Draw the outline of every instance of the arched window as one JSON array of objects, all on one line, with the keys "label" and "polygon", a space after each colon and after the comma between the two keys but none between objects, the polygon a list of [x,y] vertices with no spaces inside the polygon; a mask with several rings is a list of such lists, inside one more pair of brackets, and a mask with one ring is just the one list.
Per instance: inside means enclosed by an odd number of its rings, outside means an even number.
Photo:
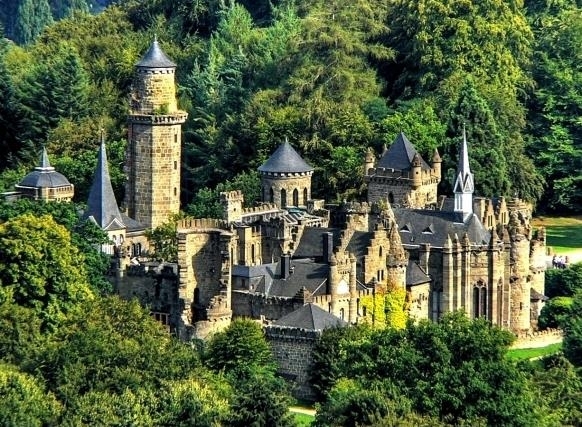
[{"label": "arched window", "polygon": [[255,246],[253,243],[251,246],[251,261],[254,265],[255,261]]},{"label": "arched window", "polygon": [[293,192],[293,205],[295,206],[299,206],[299,194],[297,189],[294,189]]},{"label": "arched window", "polygon": [[475,286],[473,294],[473,318],[483,317],[487,317],[487,288],[484,286]]},{"label": "arched window", "polygon": [[269,201],[270,203],[274,203],[274,192],[273,188],[270,188],[269,193]]},{"label": "arched window", "polygon": [[344,308],[340,308],[340,316],[339,316],[341,320],[344,320],[345,314]]},{"label": "arched window", "polygon": [[141,256],[142,248],[142,247],[141,243],[137,243],[136,248],[136,256]]},{"label": "arched window", "polygon": [[287,206],[287,196],[286,191],[285,189],[281,189],[281,207],[284,208]]},{"label": "arched window", "polygon": [[381,245],[379,248],[379,257],[382,257],[383,253],[383,249]]},{"label": "arched window", "polygon": [[481,305],[480,314],[481,316],[486,317],[487,315],[487,302],[488,304],[487,297],[487,288],[483,286],[480,290],[480,301]]},{"label": "arched window", "polygon": [[388,200],[390,204],[393,204],[394,202],[394,197],[392,192],[391,191],[388,195]]},{"label": "arched window", "polygon": [[307,206],[308,197],[308,193],[307,188],[304,188],[303,191],[303,205]]}]

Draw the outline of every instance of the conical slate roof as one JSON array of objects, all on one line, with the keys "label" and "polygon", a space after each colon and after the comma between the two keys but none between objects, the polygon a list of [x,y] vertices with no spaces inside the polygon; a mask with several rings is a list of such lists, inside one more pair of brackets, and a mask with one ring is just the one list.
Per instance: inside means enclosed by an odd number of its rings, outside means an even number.
[{"label": "conical slate roof", "polygon": [[175,68],[176,64],[162,51],[156,38],[146,53],[142,58],[136,65],[137,67],[146,68]]},{"label": "conical slate roof", "polygon": [[112,230],[125,228],[125,226],[112,189],[108,167],[104,138],[102,134],[97,165],[87,204],[87,209],[84,214],[84,218],[93,220],[98,226],[104,230]]},{"label": "conical slate roof", "polygon": [[457,177],[455,182],[454,191],[456,193],[473,193],[474,189],[474,182],[473,175],[470,170],[467,145],[466,132],[463,126],[463,139],[460,150],[459,156],[459,160],[457,168]]},{"label": "conical slate roof", "polygon": [[[417,151],[407,138],[403,132],[400,132],[388,150],[385,151],[378,163],[377,167],[398,170],[411,170],[413,159],[418,152]],[[421,169],[430,169],[430,166],[419,155],[421,162]]]},{"label": "conical slate roof", "polygon": [[277,148],[277,149],[265,163],[258,168],[258,172],[269,173],[296,173],[311,172],[315,169],[308,164],[303,159],[290,144],[287,140]]},{"label": "conical slate roof", "polygon": [[71,186],[71,185],[67,178],[55,171],[55,168],[50,165],[46,148],[43,148],[40,159],[40,163],[39,166],[35,167],[35,170],[26,175],[16,187],[43,188],[51,188],[67,186]]},{"label": "conical slate roof", "polygon": [[309,330],[321,330],[332,327],[341,326],[347,326],[346,322],[315,305],[316,304],[309,303],[272,323],[275,325],[298,328]]}]

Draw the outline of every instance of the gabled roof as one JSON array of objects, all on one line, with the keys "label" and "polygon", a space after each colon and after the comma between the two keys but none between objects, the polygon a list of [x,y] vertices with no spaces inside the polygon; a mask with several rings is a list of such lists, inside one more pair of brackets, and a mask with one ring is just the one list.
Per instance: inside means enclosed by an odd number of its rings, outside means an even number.
[{"label": "gabled roof", "polygon": [[112,187],[108,167],[106,151],[104,139],[102,135],[97,165],[94,176],[87,203],[87,209],[83,216],[86,219],[90,219],[95,222],[98,226],[104,230],[113,230],[125,228],[125,225],[117,204]]},{"label": "gabled roof", "polygon": [[333,327],[342,326],[347,326],[347,323],[334,315],[322,309],[316,305],[309,302],[302,307],[283,317],[272,323],[275,325],[318,331]]},{"label": "gabled roof", "polygon": [[46,149],[44,146],[41,154],[39,166],[35,167],[35,170],[25,176],[16,187],[39,188],[54,188],[58,187],[71,186],[71,185],[67,178],[55,171],[55,167],[51,167]]},{"label": "gabled roof", "polygon": [[[377,168],[382,168],[400,170],[410,170],[412,166],[413,157],[417,154],[417,151],[404,134],[403,132],[400,132],[390,147],[382,156],[377,165]],[[421,169],[426,170],[431,168],[420,156],[421,162]]]},{"label": "gabled roof", "polygon": [[[465,217],[462,213],[457,212],[434,210],[415,210],[400,208],[394,208],[397,223],[403,245],[418,245],[424,243],[428,243],[432,246],[437,247],[443,247],[447,237],[456,235],[460,237],[467,233],[469,239],[472,244],[483,245],[488,244],[490,237],[490,233],[483,225],[475,213]],[[429,228],[433,232],[428,232]]]},{"label": "gabled roof", "polygon": [[175,68],[176,64],[162,51],[156,38],[146,53],[136,65],[137,67],[146,68]]},{"label": "gabled roof", "polygon": [[294,173],[311,172],[315,169],[308,164],[303,159],[290,144],[287,140],[281,144],[265,163],[258,168],[258,172],[271,173]]}]

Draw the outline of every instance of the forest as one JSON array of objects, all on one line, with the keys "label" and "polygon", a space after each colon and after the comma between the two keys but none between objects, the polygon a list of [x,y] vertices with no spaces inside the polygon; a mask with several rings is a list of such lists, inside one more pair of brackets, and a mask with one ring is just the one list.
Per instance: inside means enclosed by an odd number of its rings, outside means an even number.
[{"label": "forest", "polygon": [[363,155],[370,146],[378,156],[402,130],[425,157],[436,147],[444,159],[441,194],[450,193],[462,128],[466,128],[477,196],[518,196],[534,203],[540,212],[579,212],[582,198],[580,130],[582,31],[580,5],[575,1],[428,0],[419,1],[387,0],[328,1],[318,0],[120,0],[106,8],[83,0],[0,1],[0,19],[7,37],[0,44],[0,143],[4,155],[0,161],[0,189],[8,190],[34,165],[41,147],[46,145],[55,167],[77,186],[77,202],[85,202],[96,157],[100,127],[106,130],[115,190],[121,204],[124,184],[123,169],[128,98],[135,64],[156,35],[167,54],[176,62],[180,107],[189,113],[183,136],[182,206],[186,213],[196,216],[215,216],[218,191],[244,189],[248,206],[257,200],[258,178],[255,170],[286,137],[314,167],[314,196],[332,201],[362,198]]},{"label": "forest", "polygon": [[[183,129],[182,204],[184,213],[198,217],[219,215],[218,192],[241,188],[249,205],[258,200],[259,181],[256,170],[286,137],[315,169],[313,195],[330,201],[363,199],[363,157],[370,146],[378,156],[401,130],[426,158],[437,147],[444,161],[441,194],[450,194],[463,127],[466,131],[477,196],[519,196],[534,203],[538,212],[580,213],[582,197],[582,113],[582,4],[573,0],[438,0],[99,0],[0,0],[0,131],[0,191],[8,191],[37,164],[41,147],[46,146],[53,166],[75,185],[75,203],[0,202],[0,426],[96,425],[133,426],[292,426],[290,389],[280,376],[259,325],[241,319],[206,342],[179,343],[136,302],[118,299],[106,277],[111,261],[94,248],[107,239],[101,230],[79,220],[78,212],[86,201],[97,156],[100,128],[106,132],[111,175],[118,202],[123,202],[126,125],[134,66],[155,38],[176,63],[179,104],[190,115]],[[448,315],[439,323],[409,322],[396,328],[359,327],[327,330],[315,349],[312,382],[318,394],[315,426],[533,426],[582,425],[582,266],[548,271],[546,294],[554,299],[543,309],[539,326],[564,329],[563,352],[541,360],[513,362],[506,355],[514,337],[482,320],[469,321],[461,312]]]}]

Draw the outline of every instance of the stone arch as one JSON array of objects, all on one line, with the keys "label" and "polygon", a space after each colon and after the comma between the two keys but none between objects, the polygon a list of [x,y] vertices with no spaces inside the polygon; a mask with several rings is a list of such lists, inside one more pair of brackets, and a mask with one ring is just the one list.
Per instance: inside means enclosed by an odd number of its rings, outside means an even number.
[{"label": "stone arch", "polygon": [[299,206],[299,193],[296,187],[293,191],[292,196],[293,202],[293,206]]}]

